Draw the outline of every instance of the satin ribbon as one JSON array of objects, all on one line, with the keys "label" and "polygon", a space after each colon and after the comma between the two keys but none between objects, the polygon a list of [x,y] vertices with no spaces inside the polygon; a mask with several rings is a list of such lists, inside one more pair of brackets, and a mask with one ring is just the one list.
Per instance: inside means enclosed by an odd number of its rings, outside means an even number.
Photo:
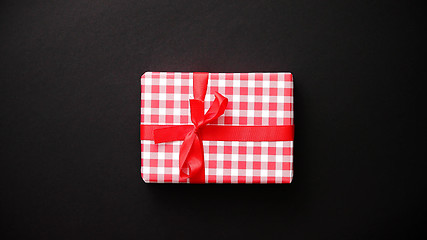
[{"label": "satin ribbon", "polygon": [[[214,101],[206,113],[204,113],[204,100],[206,93],[208,81],[208,73],[193,73],[193,91],[194,99],[190,99],[190,110],[192,125],[141,125],[141,140],[154,140],[155,143],[160,143],[180,140],[184,140],[180,148],[179,159],[180,181],[184,181],[189,178],[191,183],[205,183],[204,158],[203,145],[202,140],[223,141],[289,141],[293,140],[294,134],[294,125],[274,126],[233,126],[207,125],[223,114],[228,103],[228,99],[217,92],[214,93],[215,97]],[[182,170],[186,168],[190,169],[188,174]]]}]

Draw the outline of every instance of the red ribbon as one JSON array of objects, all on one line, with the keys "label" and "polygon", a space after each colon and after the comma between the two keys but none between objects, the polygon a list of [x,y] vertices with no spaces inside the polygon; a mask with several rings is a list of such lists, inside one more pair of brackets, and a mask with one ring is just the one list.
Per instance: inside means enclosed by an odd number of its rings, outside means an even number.
[{"label": "red ribbon", "polygon": [[[184,140],[180,149],[179,158],[180,180],[183,181],[189,178],[192,183],[205,183],[204,158],[202,139],[215,141],[288,141],[293,140],[294,132],[294,125],[274,126],[232,126],[206,125],[216,119],[223,114],[229,100],[217,92],[214,93],[215,99],[208,111],[204,114],[204,99],[206,94],[208,79],[208,73],[193,73],[193,94],[195,99],[190,99],[190,110],[192,125],[141,125],[141,140],[154,140],[155,143],[160,143],[180,140]],[[188,174],[183,171],[184,168],[189,168]]]}]

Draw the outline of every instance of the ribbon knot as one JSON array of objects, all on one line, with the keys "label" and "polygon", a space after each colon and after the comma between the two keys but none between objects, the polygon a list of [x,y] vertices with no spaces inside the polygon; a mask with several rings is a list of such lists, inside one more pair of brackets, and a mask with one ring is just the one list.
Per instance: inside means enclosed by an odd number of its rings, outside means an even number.
[{"label": "ribbon knot", "polygon": [[[191,120],[194,126],[192,130],[188,131],[180,148],[179,159],[180,180],[182,181],[189,178],[192,183],[205,183],[204,158],[203,145],[201,137],[199,135],[200,130],[205,126],[216,119],[223,114],[228,103],[228,99],[219,93],[217,92],[214,93],[215,97],[214,101],[206,113],[204,113],[204,100],[206,93],[208,77],[208,73],[194,73],[193,78],[193,92],[195,99],[190,99],[190,110]],[[172,128],[162,128],[153,130],[154,140],[157,143],[169,141],[168,135]],[[184,172],[184,169],[188,169],[190,172]]]}]

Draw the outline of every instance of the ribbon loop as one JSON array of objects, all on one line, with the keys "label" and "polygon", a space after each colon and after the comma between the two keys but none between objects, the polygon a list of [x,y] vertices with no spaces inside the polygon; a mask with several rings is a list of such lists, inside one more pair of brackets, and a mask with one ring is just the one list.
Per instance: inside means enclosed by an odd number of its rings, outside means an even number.
[{"label": "ribbon loop", "polygon": [[215,97],[214,101],[205,115],[205,122],[208,123],[209,123],[216,119],[223,114],[228,103],[228,99],[217,92],[214,93]]}]

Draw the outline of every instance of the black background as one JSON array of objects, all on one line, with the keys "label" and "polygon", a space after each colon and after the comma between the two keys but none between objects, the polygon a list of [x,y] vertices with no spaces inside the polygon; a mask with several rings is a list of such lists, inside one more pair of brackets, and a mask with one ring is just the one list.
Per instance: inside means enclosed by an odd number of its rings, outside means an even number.
[{"label": "black background", "polygon": [[[423,194],[426,190],[425,136],[423,132],[425,121],[419,114],[425,110],[420,83],[425,80],[424,65],[418,58],[422,51],[421,24],[423,9],[406,1],[300,1],[53,1],[1,2],[1,42],[1,204],[2,234],[15,238],[27,237],[49,239],[370,239],[398,237],[405,238],[413,237],[421,231],[427,211]],[[289,71],[295,75],[295,178],[291,185],[146,185],[140,178],[139,116],[140,112],[140,76],[147,71],[199,71],[220,72]]]}]

